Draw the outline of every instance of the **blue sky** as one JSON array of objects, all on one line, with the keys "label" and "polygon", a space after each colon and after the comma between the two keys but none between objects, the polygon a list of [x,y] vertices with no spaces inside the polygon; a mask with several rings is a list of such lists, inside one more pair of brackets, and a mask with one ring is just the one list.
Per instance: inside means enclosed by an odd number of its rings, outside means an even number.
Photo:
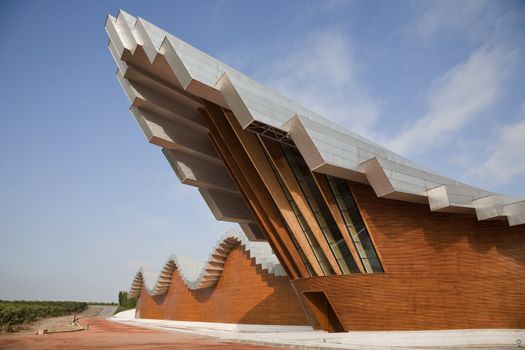
[{"label": "blue sky", "polygon": [[525,197],[525,3],[518,1],[474,1],[179,1],[82,1],[0,1],[0,91],[1,95],[0,184],[0,299],[29,299],[115,300],[119,289],[127,289],[136,270],[141,266],[157,272],[170,254],[179,253],[203,261],[216,240],[232,224],[216,222],[195,189],[179,183],[157,146],[148,145],[128,110],[129,103],[115,77],[116,66],[107,49],[108,39],[103,29],[106,13],[117,14],[119,8],[144,18],[327,117],[442,174],[489,190]]}]

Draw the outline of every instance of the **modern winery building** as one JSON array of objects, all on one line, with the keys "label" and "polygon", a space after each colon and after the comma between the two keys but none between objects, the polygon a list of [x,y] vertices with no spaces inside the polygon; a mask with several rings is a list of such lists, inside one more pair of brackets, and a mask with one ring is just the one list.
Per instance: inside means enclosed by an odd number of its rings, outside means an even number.
[{"label": "modern winery building", "polygon": [[250,242],[240,229],[231,229],[218,241],[204,265],[182,256],[173,255],[166,262],[158,278],[152,281],[141,269],[135,276],[128,297],[137,299],[136,318],[160,319],[241,324],[278,325],[294,326],[309,325],[308,320],[284,270],[266,242]]},{"label": "modern winery building", "polygon": [[[214,322],[308,325],[330,331],[501,328],[525,328],[525,200],[482,190],[434,173],[326,119],[264,86],[148,22],[120,11],[117,17],[108,16],[106,23],[110,51],[118,66],[117,77],[131,103],[131,112],[150,143],[159,146],[181,182],[197,188],[216,219],[237,223],[243,231],[221,241],[200,274],[191,280],[184,277],[178,259],[169,259],[155,286],[147,289],[140,272],[133,282],[131,294],[138,298],[137,317]],[[251,250],[249,241],[269,245],[263,256]],[[225,292],[233,287],[238,293]]]}]

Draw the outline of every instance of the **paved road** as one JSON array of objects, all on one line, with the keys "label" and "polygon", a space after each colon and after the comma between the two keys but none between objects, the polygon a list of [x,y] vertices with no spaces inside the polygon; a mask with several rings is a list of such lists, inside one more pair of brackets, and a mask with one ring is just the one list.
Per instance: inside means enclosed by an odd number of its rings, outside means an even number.
[{"label": "paved road", "polygon": [[94,317],[101,318],[107,318],[113,316],[113,315],[117,308],[117,306],[107,305],[99,305],[104,308]]},{"label": "paved road", "polygon": [[68,333],[60,333],[40,336],[36,335],[16,335],[0,337],[0,349],[12,349],[16,350],[27,349],[58,350],[73,349],[78,350],[99,348],[104,349],[110,348],[119,350],[128,349],[152,349],[156,350],[173,349],[195,350],[199,349],[220,350],[239,350],[243,349],[254,350],[262,350],[279,349],[273,347],[250,345],[230,342],[207,338],[190,336],[172,332],[167,332],[129,326],[113,322],[100,317],[80,319],[80,323],[84,326],[89,323],[91,330]]}]

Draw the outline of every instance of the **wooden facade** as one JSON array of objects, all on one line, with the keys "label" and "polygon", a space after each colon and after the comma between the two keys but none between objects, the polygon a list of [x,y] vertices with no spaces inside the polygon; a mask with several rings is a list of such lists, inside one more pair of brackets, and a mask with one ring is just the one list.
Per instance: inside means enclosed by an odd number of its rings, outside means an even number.
[{"label": "wooden facade", "polygon": [[[525,275],[525,226],[510,227],[503,221],[479,221],[471,215],[430,212],[428,205],[378,198],[370,186],[346,181],[350,190],[384,271],[371,273],[357,253],[357,248],[351,237],[353,233],[348,229],[328,183],[326,175],[311,172],[322,200],[328,209],[329,214],[340,231],[352,257],[357,263],[357,273],[344,272],[340,269],[324,236],[324,229],[293,172],[278,142],[242,130],[230,112],[205,101],[211,138],[219,154],[230,164],[230,172],[253,211],[255,202],[260,208],[253,212],[272,246],[280,246],[275,251],[284,265],[288,266],[289,276],[311,323],[315,327],[331,331],[368,330],[405,330],[483,328],[525,328],[525,283],[520,282]],[[319,254],[314,255],[308,242],[315,240],[327,259],[326,265],[332,268],[331,273],[319,266]],[[263,216],[269,216],[273,230],[270,235]],[[313,234],[306,239],[303,232],[304,224]],[[305,263],[313,267],[309,277],[304,270]],[[298,213],[305,218],[302,223],[298,223]]]},{"label": "wooden facade", "polygon": [[[525,328],[525,228],[521,226],[509,227],[507,223],[500,221],[488,221],[480,222],[470,215],[432,212],[424,205],[378,198],[369,186],[349,183],[365,222],[381,255],[385,273],[340,275],[299,279],[292,282],[303,299],[307,300],[305,293],[323,291],[345,330],[400,330],[498,328]],[[317,327],[330,329],[321,324]]]},{"label": "wooden facade", "polygon": [[[239,247],[230,252],[224,274],[215,287],[189,290],[174,271],[173,282],[166,294],[155,296],[142,292],[137,308],[137,317],[197,321],[272,324],[310,324],[314,327],[330,331],[454,329],[471,328],[525,328],[525,234],[525,226],[510,227],[503,221],[478,221],[473,215],[431,212],[428,205],[378,198],[370,186],[336,179],[349,189],[369,237],[369,244],[381,265],[379,270],[372,271],[355,240],[358,229],[351,229],[326,175],[305,170],[306,176],[310,176],[315,188],[303,188],[282,148],[277,141],[243,130],[230,111],[205,100],[201,112],[209,130],[208,137],[246,203],[258,226],[265,235],[290,278],[272,276],[258,269]],[[338,246],[348,246],[348,259],[355,262],[354,270],[343,269],[326,232],[328,219],[333,222],[331,229],[340,231]],[[311,202],[312,191],[318,191],[316,204]],[[322,217],[318,207],[323,205],[326,209]]]},{"label": "wooden facade", "polygon": [[287,277],[274,275],[262,270],[238,243],[230,252],[226,260],[223,271],[215,287],[202,288],[191,290],[184,283],[178,274],[178,270],[174,271],[168,291],[163,295],[150,296],[143,285],[137,305],[136,316],[140,318],[188,321],[254,324],[307,325],[308,321],[296,295]]}]

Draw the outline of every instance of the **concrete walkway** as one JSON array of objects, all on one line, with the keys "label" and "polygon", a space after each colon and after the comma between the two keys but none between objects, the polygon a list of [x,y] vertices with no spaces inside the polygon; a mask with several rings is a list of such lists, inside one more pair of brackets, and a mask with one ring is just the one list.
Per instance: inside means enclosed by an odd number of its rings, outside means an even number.
[{"label": "concrete walkway", "polygon": [[254,344],[261,344],[273,346],[288,346],[297,348],[312,349],[418,349],[441,348],[454,349],[476,348],[485,349],[519,349],[520,344],[525,347],[525,330],[467,330],[433,331],[360,332],[332,333],[314,330],[310,327],[292,326],[240,325],[234,324],[138,319],[134,319],[134,309],[117,315],[109,320],[135,326],[181,333],[191,335],[212,337],[223,340]]}]

